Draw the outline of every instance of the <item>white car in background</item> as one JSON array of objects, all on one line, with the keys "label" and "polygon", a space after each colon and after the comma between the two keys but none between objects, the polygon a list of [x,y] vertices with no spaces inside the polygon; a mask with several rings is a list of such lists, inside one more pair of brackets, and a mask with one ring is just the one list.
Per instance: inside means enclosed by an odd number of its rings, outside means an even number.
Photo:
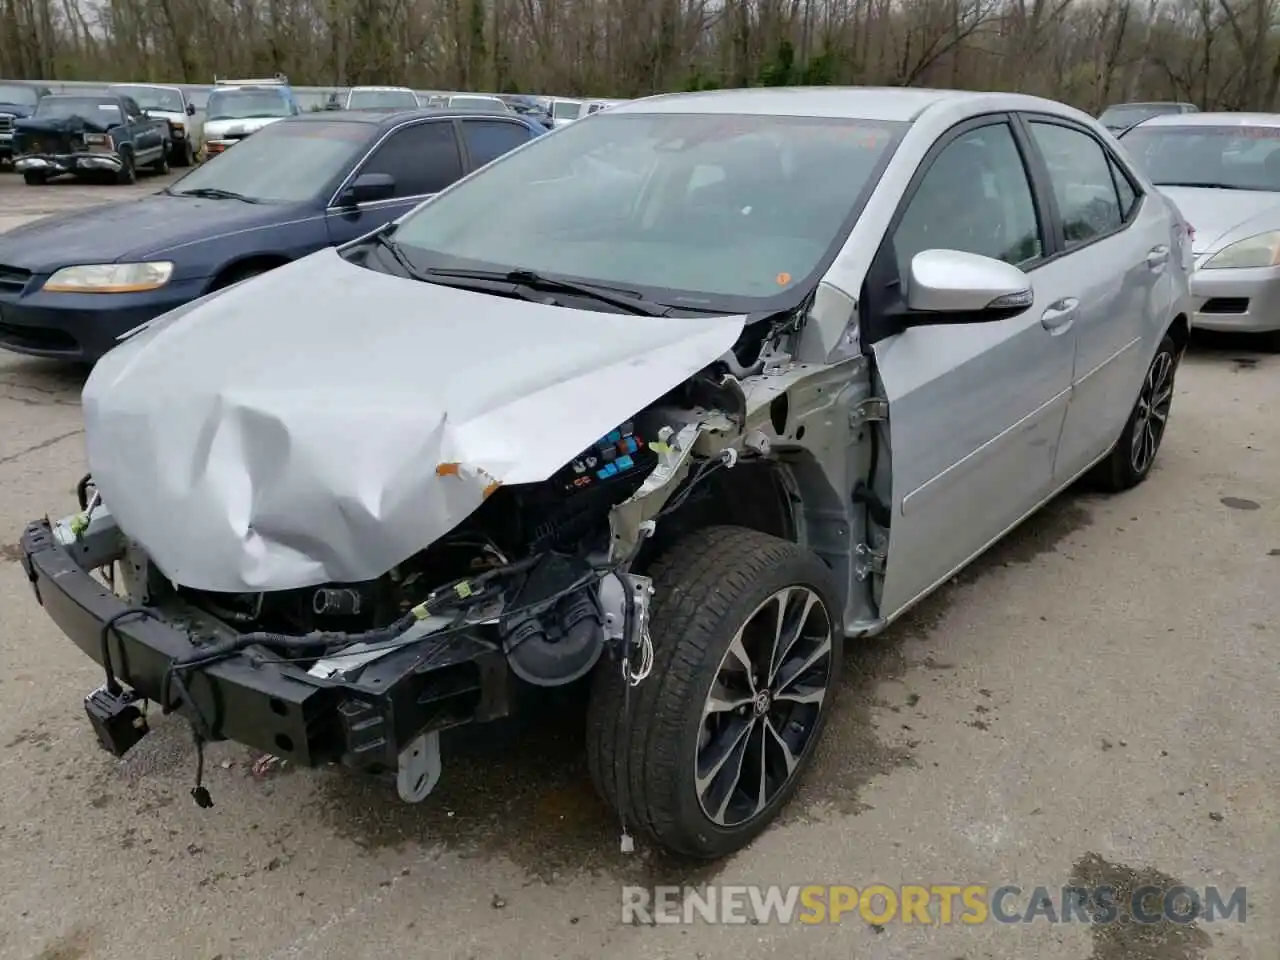
[{"label": "white car in background", "polygon": [[375,109],[417,109],[420,105],[419,99],[412,89],[401,86],[356,86],[349,91],[343,109],[350,110]]},{"label": "white car in background", "polygon": [[208,97],[204,130],[206,152],[211,155],[223,152],[246,137],[268,125],[286,117],[298,115],[301,111],[286,78],[279,76],[270,79],[217,80]]},{"label": "white car in background", "polygon": [[461,109],[475,112],[496,113],[509,113],[513,112],[503,100],[496,96],[476,94],[457,94],[449,97],[445,105],[449,109]]},{"label": "white car in background", "polygon": [[563,126],[579,118],[583,105],[583,101],[578,99],[552,98],[549,104],[549,112],[552,118],[553,126],[558,127]]}]

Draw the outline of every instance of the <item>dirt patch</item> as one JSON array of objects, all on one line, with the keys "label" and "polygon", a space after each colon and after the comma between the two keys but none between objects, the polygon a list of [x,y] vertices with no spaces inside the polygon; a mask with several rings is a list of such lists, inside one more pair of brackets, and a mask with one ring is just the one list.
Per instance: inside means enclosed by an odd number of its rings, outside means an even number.
[{"label": "dirt patch", "polygon": [[1221,504],[1231,509],[1248,511],[1259,510],[1260,504],[1252,500],[1231,496],[1225,496],[1220,499]]},{"label": "dirt patch", "polygon": [[[1163,918],[1154,923],[1138,922],[1131,907],[1136,892],[1149,887],[1164,892],[1183,885],[1178,880],[1149,867],[1138,868],[1110,863],[1095,853],[1088,853],[1073,864],[1071,885],[1093,890],[1099,887],[1109,887],[1114,891],[1115,917],[1107,922],[1094,922],[1090,928],[1093,944],[1092,960],[1202,960],[1211,944],[1211,937],[1195,923],[1179,923]],[[1159,904],[1152,904],[1141,911],[1149,916],[1159,911]],[[1091,911],[1096,919],[1103,905],[1092,901]]]},{"label": "dirt patch", "polygon": [[79,960],[90,956],[94,941],[92,930],[85,928],[76,928],[69,933],[48,943],[34,956],[32,960]]},{"label": "dirt patch", "polygon": [[23,551],[20,543],[16,542],[0,544],[0,561],[15,562],[21,562],[23,555]]}]

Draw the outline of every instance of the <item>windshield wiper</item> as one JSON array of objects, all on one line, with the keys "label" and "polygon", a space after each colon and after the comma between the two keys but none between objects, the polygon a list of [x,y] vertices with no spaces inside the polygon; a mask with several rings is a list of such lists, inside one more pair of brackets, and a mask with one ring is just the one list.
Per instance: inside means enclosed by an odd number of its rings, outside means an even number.
[{"label": "windshield wiper", "polygon": [[562,293],[585,298],[608,304],[630,313],[649,316],[665,316],[671,308],[646,299],[637,293],[620,288],[603,285],[582,283],[545,276],[529,269],[519,268],[506,271],[439,268],[429,268],[422,271],[429,282],[433,278],[507,282],[546,293]]},{"label": "windshield wiper", "polygon": [[262,201],[236,192],[214,187],[198,187],[186,190],[176,191],[168,191],[177,196],[190,196],[200,198],[237,200],[255,204]]},{"label": "windshield wiper", "polygon": [[1251,187],[1214,181],[1153,181],[1154,185],[1158,187],[1170,186],[1174,187],[1240,190],[1255,190],[1260,188]]}]

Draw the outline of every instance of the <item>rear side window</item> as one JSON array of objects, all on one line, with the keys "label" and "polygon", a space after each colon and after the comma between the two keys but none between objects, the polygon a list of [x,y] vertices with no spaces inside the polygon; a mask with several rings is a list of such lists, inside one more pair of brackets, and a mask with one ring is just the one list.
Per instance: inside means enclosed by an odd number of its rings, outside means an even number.
[{"label": "rear side window", "polygon": [[446,122],[426,122],[403,127],[392,133],[361,168],[361,173],[386,173],[395,180],[394,198],[420,196],[438,192],[462,176],[462,163],[452,123]]},{"label": "rear side window", "polygon": [[1117,193],[1122,218],[1126,223],[1133,215],[1137,206],[1138,193],[1129,176],[1115,159],[1109,156],[1108,161],[1110,165]]},{"label": "rear side window", "polygon": [[463,120],[462,124],[464,137],[473,170],[484,165],[527,141],[530,137],[530,131],[521,124],[497,120]]},{"label": "rear side window", "polygon": [[1063,227],[1066,249],[1073,249],[1119,228],[1124,221],[1124,211],[1113,175],[1113,165],[1100,143],[1084,132],[1057,124],[1032,120],[1029,125],[1033,137],[1046,162]]}]

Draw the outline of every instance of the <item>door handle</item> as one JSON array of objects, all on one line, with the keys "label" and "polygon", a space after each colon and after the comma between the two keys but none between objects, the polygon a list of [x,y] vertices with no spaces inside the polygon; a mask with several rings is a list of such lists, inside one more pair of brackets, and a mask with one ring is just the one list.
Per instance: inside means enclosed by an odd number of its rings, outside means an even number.
[{"label": "door handle", "polygon": [[1158,270],[1164,266],[1168,261],[1170,253],[1169,246],[1161,245],[1152,249],[1145,258],[1148,267],[1154,270]]},{"label": "door handle", "polygon": [[1073,321],[1079,306],[1079,300],[1075,298],[1063,298],[1050,305],[1042,314],[1041,323],[1044,329],[1053,332],[1064,331]]}]

